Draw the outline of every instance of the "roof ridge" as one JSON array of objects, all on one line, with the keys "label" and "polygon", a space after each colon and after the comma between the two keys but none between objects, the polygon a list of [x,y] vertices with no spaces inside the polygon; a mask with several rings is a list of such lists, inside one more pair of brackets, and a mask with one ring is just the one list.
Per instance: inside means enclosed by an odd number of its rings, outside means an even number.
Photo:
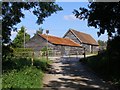
[{"label": "roof ridge", "polygon": [[81,47],[81,45],[75,42],[70,39],[62,38],[55,36],[53,36],[49,35],[48,37],[50,38],[47,38],[47,36],[48,35],[39,34],[38,35],[47,40],[51,43],[54,44],[58,44],[68,46]]},{"label": "roof ridge", "polygon": [[[81,40],[82,44],[83,43],[91,44],[98,45],[97,41],[89,34],[84,33],[73,29],[70,29],[71,32],[76,33],[74,34],[78,37],[76,38],[80,38],[78,39]],[[89,39],[88,40],[88,38],[89,38]]]},{"label": "roof ridge", "polygon": [[74,31],[85,34],[91,36],[91,35],[80,31],[73,29],[69,29],[73,31]]},{"label": "roof ridge", "polygon": [[42,34],[38,34],[41,35],[49,36],[57,38],[61,38],[63,37],[59,37],[52,35]]}]

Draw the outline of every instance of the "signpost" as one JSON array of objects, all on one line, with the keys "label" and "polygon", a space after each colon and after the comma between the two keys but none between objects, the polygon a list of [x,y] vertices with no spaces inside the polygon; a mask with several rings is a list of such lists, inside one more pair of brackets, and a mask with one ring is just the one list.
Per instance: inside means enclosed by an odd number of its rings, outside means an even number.
[{"label": "signpost", "polygon": [[47,51],[46,56],[48,61],[48,36],[49,30],[46,30],[47,38]]}]

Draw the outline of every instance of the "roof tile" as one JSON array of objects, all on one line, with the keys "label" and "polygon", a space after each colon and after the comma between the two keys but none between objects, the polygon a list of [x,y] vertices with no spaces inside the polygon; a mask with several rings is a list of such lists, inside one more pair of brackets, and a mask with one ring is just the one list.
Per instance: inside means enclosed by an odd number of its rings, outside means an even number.
[{"label": "roof tile", "polygon": [[77,43],[70,39],[66,38],[62,38],[54,36],[42,34],[39,34],[39,35],[50,42],[50,43],[58,45],[70,46],[77,47],[81,47],[81,45]]},{"label": "roof tile", "polygon": [[82,43],[95,45],[99,45],[98,44],[92,36],[88,34],[84,33],[71,29],[70,31],[74,33],[77,37],[79,39],[83,42]]}]

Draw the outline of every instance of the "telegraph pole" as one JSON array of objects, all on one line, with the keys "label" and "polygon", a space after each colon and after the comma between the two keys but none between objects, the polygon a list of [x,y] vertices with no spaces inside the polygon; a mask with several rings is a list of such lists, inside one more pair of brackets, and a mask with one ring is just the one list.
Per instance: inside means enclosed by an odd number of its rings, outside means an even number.
[{"label": "telegraph pole", "polygon": [[25,47],[25,28],[24,30],[24,49]]},{"label": "telegraph pole", "polygon": [[46,52],[47,55],[46,56],[48,61],[48,36],[49,30],[46,30],[47,38],[47,54]]}]

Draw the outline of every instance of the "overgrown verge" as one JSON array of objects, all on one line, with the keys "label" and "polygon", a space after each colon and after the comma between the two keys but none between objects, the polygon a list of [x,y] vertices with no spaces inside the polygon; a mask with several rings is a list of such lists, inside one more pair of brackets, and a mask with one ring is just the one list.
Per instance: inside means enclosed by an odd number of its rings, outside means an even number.
[{"label": "overgrown verge", "polygon": [[86,59],[82,58],[84,59],[81,59],[81,62],[85,63],[87,65],[93,70],[97,73],[95,74],[99,74],[97,75],[102,78],[104,80],[112,84],[117,87],[120,87],[120,71],[119,70],[120,66],[120,62],[118,58],[116,59],[112,59],[115,57],[112,58],[108,56],[108,52],[106,51],[103,52],[99,54],[94,56],[88,57]]},{"label": "overgrown verge", "polygon": [[2,87],[5,88],[38,88],[42,87],[42,83],[43,73],[42,71],[33,66],[34,67],[30,66],[32,67],[26,67],[20,70],[21,71],[13,70],[11,72],[3,74]]},{"label": "overgrown verge", "polygon": [[3,69],[2,84],[2,88],[41,88],[42,86],[42,80],[44,75],[44,71],[48,68],[50,61],[45,59],[46,58],[36,59],[38,58],[34,59],[33,67],[31,64],[32,62],[31,63],[31,58],[26,58],[14,57],[12,58],[8,58],[8,59],[3,61],[2,63]]}]

